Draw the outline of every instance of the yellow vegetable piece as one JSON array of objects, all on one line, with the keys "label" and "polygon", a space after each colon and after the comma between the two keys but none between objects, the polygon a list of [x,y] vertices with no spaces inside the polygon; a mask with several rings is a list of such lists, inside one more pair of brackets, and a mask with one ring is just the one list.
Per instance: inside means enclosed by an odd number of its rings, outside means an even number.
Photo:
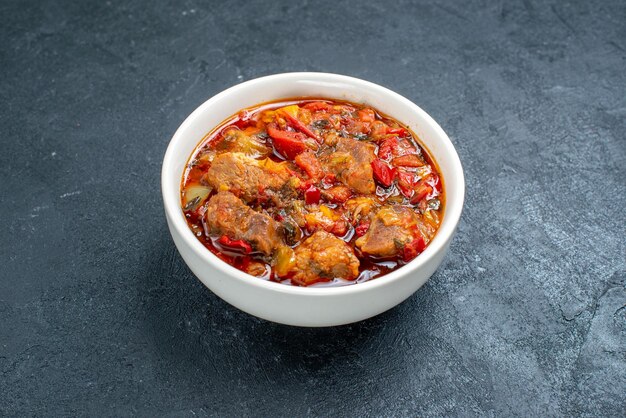
[{"label": "yellow vegetable piece", "polygon": [[211,187],[200,185],[194,185],[196,184],[187,186],[184,192],[184,200],[183,205],[187,206],[191,204],[196,207],[204,201],[208,196],[212,190]]},{"label": "yellow vegetable piece", "polygon": [[275,122],[276,112],[272,110],[263,111],[260,118],[262,122],[267,123]]},{"label": "yellow vegetable piece", "polygon": [[295,257],[295,253],[293,249],[287,246],[281,246],[277,251],[275,269],[276,274],[281,277],[286,276],[295,266],[296,261]]},{"label": "yellow vegetable piece", "polygon": [[279,109],[280,112],[286,113],[293,117],[297,119],[298,118],[298,114],[299,108],[297,105],[289,105],[291,106],[286,106]]},{"label": "yellow vegetable piece", "polygon": [[333,210],[327,206],[325,205],[320,205],[319,208],[320,212],[326,217],[334,221],[335,221],[339,219],[339,215]]},{"label": "yellow vegetable piece", "polygon": [[276,173],[279,173],[284,171],[288,169],[288,165],[286,161],[280,162],[281,163],[276,162],[269,158],[265,158],[267,159],[259,160],[259,166],[262,166],[269,171]]},{"label": "yellow vegetable piece", "polygon": [[423,219],[434,228],[437,228],[439,225],[440,219],[439,221],[439,216],[436,211],[431,210],[427,210],[423,215]]}]

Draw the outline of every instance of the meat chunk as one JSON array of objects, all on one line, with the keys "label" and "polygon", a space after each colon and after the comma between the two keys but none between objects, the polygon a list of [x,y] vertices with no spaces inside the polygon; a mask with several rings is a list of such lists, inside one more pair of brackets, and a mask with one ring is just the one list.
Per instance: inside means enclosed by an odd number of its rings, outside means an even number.
[{"label": "meat chunk", "polygon": [[423,228],[428,228],[417,213],[411,209],[404,206],[395,205],[393,206],[384,206],[374,215],[369,228],[366,233],[355,241],[356,246],[364,253],[378,257],[390,257],[403,254],[405,246],[416,239],[424,239],[424,237],[429,235],[424,233]]},{"label": "meat chunk", "polygon": [[295,265],[295,272],[292,279],[296,282],[303,285],[308,285],[322,278],[330,279],[334,278],[338,278],[350,280],[355,279],[359,273],[359,261],[348,244],[330,233],[323,231],[317,231],[296,248],[295,253],[296,260]]},{"label": "meat chunk", "polygon": [[210,198],[205,215],[205,223],[207,235],[216,236],[225,235],[233,240],[244,240],[250,244],[254,250],[258,251],[268,256],[272,254],[274,250],[283,244],[276,222],[268,215],[257,212],[246,205],[235,195],[227,191],[221,191]]},{"label": "meat chunk", "polygon": [[363,194],[370,194],[375,192],[375,186],[371,164],[375,158],[374,147],[370,144],[358,141],[352,138],[339,138],[335,152],[328,154],[323,157],[323,163],[327,171],[331,172],[343,183],[358,193]]},{"label": "meat chunk", "polygon": [[228,152],[216,156],[203,179],[207,184],[219,191],[229,191],[238,196],[246,202],[251,202],[263,197],[274,197],[281,192],[284,196],[291,195],[295,192],[290,188],[291,172],[286,163],[277,163],[269,159],[257,160],[249,157],[242,153],[234,153]]}]

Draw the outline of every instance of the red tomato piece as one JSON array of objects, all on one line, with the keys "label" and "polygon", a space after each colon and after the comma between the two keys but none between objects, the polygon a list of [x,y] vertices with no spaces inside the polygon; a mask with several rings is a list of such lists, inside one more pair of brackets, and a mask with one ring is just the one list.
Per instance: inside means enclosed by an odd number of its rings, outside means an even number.
[{"label": "red tomato piece", "polygon": [[423,252],[426,247],[426,244],[422,236],[420,235],[412,241],[405,245],[402,252],[403,261],[407,262],[413,259]]},{"label": "red tomato piece", "polygon": [[408,155],[417,154],[417,150],[409,140],[405,139],[400,139],[394,135],[393,137],[389,137],[382,141],[379,147],[378,155],[381,159],[388,160],[394,157],[399,157]]},{"label": "red tomato piece", "polygon": [[398,141],[398,145],[396,149],[394,149],[394,156],[402,156],[412,154],[416,154],[417,152],[416,148],[414,146],[409,140],[405,138],[406,139],[399,139]]},{"label": "red tomato piece", "polygon": [[373,171],[374,179],[378,181],[382,186],[387,187],[391,186],[395,177],[396,172],[395,168],[390,168],[385,162],[380,159],[375,159],[371,164]]},{"label": "red tomato piece", "polygon": [[361,222],[355,229],[355,234],[359,237],[363,236],[368,230],[370,226],[370,222]]},{"label": "red tomato piece", "polygon": [[393,151],[398,145],[398,139],[395,137],[391,137],[382,141],[379,147],[378,154],[379,158],[384,160],[388,160],[392,157]]},{"label": "red tomato piece", "polygon": [[413,173],[407,172],[402,170],[398,170],[397,174],[398,178],[398,187],[401,193],[409,199],[414,193],[413,188],[415,184],[415,177]]},{"label": "red tomato piece", "polygon": [[278,129],[275,124],[271,123],[267,125],[268,135],[272,138],[274,147],[280,154],[289,159],[292,160],[299,154],[307,150],[306,145],[302,142],[305,138],[303,134],[298,132],[283,131]]},{"label": "red tomato piece", "polygon": [[432,193],[433,189],[431,185],[429,185],[426,181],[422,180],[417,185],[413,196],[411,200],[411,204],[418,204],[421,200],[425,198]]},{"label": "red tomato piece", "polygon": [[319,161],[315,155],[312,151],[306,151],[296,156],[294,160],[297,165],[304,170],[311,179],[318,179],[322,174],[322,167]]},{"label": "red tomato piece", "polygon": [[375,121],[375,114],[373,110],[368,108],[360,110],[357,113],[360,121],[365,122],[371,122]]},{"label": "red tomato piece", "polygon": [[396,166],[413,167],[420,167],[425,164],[420,158],[420,157],[414,154],[406,154],[408,155],[403,155],[392,159],[392,164]]},{"label": "red tomato piece", "polygon": [[348,187],[344,186],[336,186],[324,191],[324,197],[334,203],[343,203],[349,199],[352,195],[352,191]]},{"label": "red tomato piece", "polygon": [[340,237],[344,236],[348,231],[349,227],[349,225],[347,221],[343,219],[339,219],[341,220],[336,221],[330,231],[333,234]]},{"label": "red tomato piece", "polygon": [[303,106],[302,107],[309,110],[313,112],[320,111],[325,111],[329,110],[332,106],[328,103],[324,102],[318,102],[313,102],[307,103]]},{"label": "red tomato piece", "polygon": [[434,188],[436,190],[440,193],[442,192],[442,185],[440,177],[437,174],[433,173],[430,175],[432,179],[433,180],[429,182]]},{"label": "red tomato piece", "polygon": [[329,187],[336,183],[337,180],[335,175],[331,173],[326,173],[322,179],[323,186],[324,185]]},{"label": "red tomato piece", "polygon": [[319,189],[315,186],[311,185],[304,191],[306,205],[307,204],[318,204],[321,198],[321,193]]},{"label": "red tomato piece", "polygon": [[389,127],[388,129],[387,127],[387,134],[393,134],[403,138],[407,136],[408,136],[408,132],[406,129],[402,128],[393,128]]}]

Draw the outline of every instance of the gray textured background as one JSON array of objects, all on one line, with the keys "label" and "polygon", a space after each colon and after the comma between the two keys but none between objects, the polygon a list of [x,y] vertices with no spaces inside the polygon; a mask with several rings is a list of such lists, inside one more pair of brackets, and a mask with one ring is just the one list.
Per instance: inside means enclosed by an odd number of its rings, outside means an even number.
[{"label": "gray textured background", "polygon": [[[288,415],[556,415],[623,416],[626,410],[626,3],[620,1],[421,2],[376,3],[313,1],[200,3],[195,1],[126,3],[115,1],[70,2],[0,2],[0,219],[0,415]],[[458,148],[467,178],[467,201],[457,236],[445,263],[423,288],[399,307],[365,322],[333,329],[299,329],[267,323],[235,310],[205,289],[183,264],[166,230],[159,188],[160,163],[168,141],[179,124],[201,102],[230,85],[262,75],[295,70],[329,71],[358,76],[386,86],[417,102],[441,124]]]}]

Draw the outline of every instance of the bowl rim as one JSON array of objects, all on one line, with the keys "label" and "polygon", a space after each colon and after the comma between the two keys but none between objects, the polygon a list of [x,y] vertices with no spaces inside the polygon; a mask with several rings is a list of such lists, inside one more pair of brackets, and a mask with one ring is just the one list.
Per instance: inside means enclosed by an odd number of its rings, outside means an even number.
[{"label": "bowl rim", "polygon": [[[174,228],[196,256],[233,279],[254,287],[285,294],[313,296],[328,296],[364,292],[388,285],[410,276],[414,272],[426,264],[441,251],[445,251],[447,243],[455,233],[462,211],[465,194],[465,181],[462,166],[455,148],[447,135],[433,118],[413,102],[401,95],[387,88],[372,82],[349,76],[323,72],[290,72],[269,75],[245,81],[228,88],[216,94],[201,104],[183,121],[170,140],[163,159],[161,174],[161,185],[164,207],[170,228]],[[184,142],[185,132],[191,124],[216,102],[240,90],[251,88],[255,85],[301,81],[304,79],[311,82],[345,83],[364,90],[373,90],[380,94],[388,96],[419,115],[421,119],[433,129],[451,160],[451,171],[459,185],[455,196],[446,195],[446,205],[443,220],[434,238],[420,255],[405,265],[381,277],[361,283],[348,284],[343,286],[311,287],[292,286],[257,278],[237,269],[219,258],[200,243],[189,228],[180,207],[180,185],[173,191],[168,180],[173,173],[176,162],[174,156],[176,148]],[[379,109],[388,114],[387,109]]]}]

